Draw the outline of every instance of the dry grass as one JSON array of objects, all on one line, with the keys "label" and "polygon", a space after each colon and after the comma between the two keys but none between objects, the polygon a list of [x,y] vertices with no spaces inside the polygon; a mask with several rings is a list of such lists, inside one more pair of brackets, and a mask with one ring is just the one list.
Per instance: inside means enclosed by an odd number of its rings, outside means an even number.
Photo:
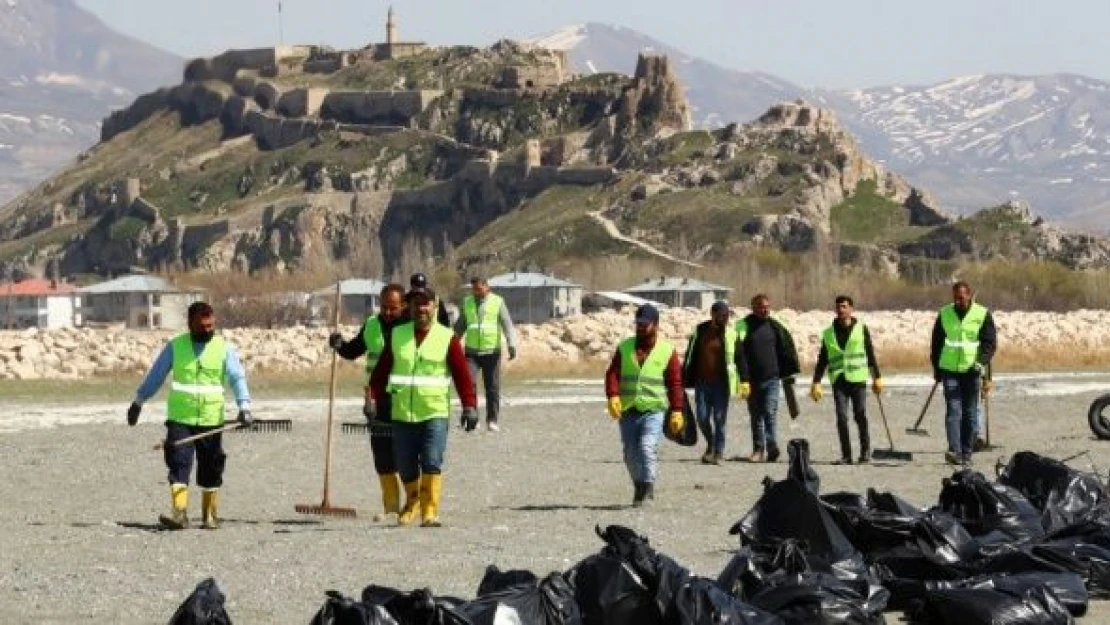
[{"label": "dry grass", "polygon": [[[1110,370],[1110,348],[1087,348],[1070,345],[1059,345],[1043,348],[1022,347],[1004,348],[998,352],[992,363],[996,372],[1040,372],[1094,370]],[[927,372],[930,368],[927,348],[893,347],[882,348],[877,346],[877,356],[883,371],[910,372]]]}]

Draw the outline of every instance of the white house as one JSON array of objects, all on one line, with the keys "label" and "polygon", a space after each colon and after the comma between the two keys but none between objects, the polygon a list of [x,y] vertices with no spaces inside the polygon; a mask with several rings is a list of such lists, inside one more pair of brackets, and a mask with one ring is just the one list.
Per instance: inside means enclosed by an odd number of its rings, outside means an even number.
[{"label": "white house", "polygon": [[647,280],[643,283],[622,291],[627,294],[665,304],[678,308],[694,308],[704,310],[708,310],[715,301],[727,299],[731,288],[707,283],[697,279],[672,277],[660,277]]},{"label": "white house", "polygon": [[[338,283],[342,303],[341,312],[341,323],[348,323],[352,322],[361,323],[363,319],[377,311],[380,303],[380,292],[386,285],[383,281],[372,279],[352,279],[344,279]],[[331,311],[336,291],[336,283],[312,292],[311,307],[313,311]],[[328,312],[327,323],[331,322],[331,314]]]},{"label": "white house", "polygon": [[44,279],[28,279],[17,282],[0,283],[0,320],[4,329],[11,329],[35,327],[42,329],[49,329],[71,327],[81,324],[81,298],[72,285]]},{"label": "white house", "polygon": [[538,323],[555,318],[559,318],[581,314],[583,286],[548,275],[537,273],[515,272],[496,276],[488,280],[491,290],[503,298],[514,323]]},{"label": "white house", "polygon": [[199,290],[179,287],[160,277],[143,275],[130,275],[82,288],[77,291],[84,301],[83,311],[86,323],[124,323],[127,328],[165,329],[178,330],[187,328],[187,310],[189,305],[203,297]]}]

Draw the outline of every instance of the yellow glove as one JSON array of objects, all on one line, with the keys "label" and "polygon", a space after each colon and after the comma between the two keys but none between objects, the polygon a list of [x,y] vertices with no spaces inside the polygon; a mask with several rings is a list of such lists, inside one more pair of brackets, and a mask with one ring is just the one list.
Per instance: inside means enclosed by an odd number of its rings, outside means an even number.
[{"label": "yellow glove", "polygon": [[747,382],[740,382],[737,387],[737,392],[739,396],[742,400],[746,400],[750,397],[751,393],[751,385]]},{"label": "yellow glove", "polygon": [[874,394],[878,395],[882,394],[884,388],[883,379],[880,377],[873,379],[872,389]]},{"label": "yellow glove", "polygon": [[816,383],[811,385],[810,396],[813,402],[820,402],[823,396],[823,391],[820,383]]},{"label": "yellow glove", "polygon": [[993,391],[993,382],[987,378],[982,381],[982,385],[981,392],[984,397]]},{"label": "yellow glove", "polygon": [[622,403],[619,396],[613,396],[608,399],[608,412],[610,417],[614,420],[620,419],[623,411],[622,408]]},{"label": "yellow glove", "polygon": [[683,413],[680,411],[672,411],[669,416],[667,425],[669,433],[673,436],[677,436],[681,434],[685,427],[685,421]]}]

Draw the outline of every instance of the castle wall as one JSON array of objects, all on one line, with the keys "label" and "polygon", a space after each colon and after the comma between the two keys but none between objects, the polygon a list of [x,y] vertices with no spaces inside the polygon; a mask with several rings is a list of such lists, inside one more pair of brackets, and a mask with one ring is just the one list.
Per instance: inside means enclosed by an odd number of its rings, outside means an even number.
[{"label": "castle wall", "polygon": [[372,124],[404,124],[424,111],[443,92],[436,90],[391,91],[333,91],[327,94],[320,109],[320,115],[325,118],[349,123]]}]

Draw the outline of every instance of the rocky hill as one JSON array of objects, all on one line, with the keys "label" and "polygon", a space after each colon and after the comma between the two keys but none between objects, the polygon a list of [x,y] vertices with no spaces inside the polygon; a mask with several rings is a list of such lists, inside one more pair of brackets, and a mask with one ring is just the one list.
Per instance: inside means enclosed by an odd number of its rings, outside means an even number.
[{"label": "rocky hill", "polygon": [[217,271],[330,266],[337,261],[364,275],[392,275],[437,262],[503,268],[615,257],[644,257],[686,265],[712,264],[762,248],[791,252],[831,251],[837,261],[894,274],[915,274],[923,263],[948,271],[967,258],[1049,258],[1077,268],[1110,265],[1107,243],[1050,229],[1016,204],[956,220],[927,195],[866,156],[832,112],[800,102],[777,104],[753,122],[692,131],[693,112],[668,57],[639,54],[632,74],[572,75],[565,53],[503,40],[488,48],[392,48],[386,44],[345,51],[316,46],[236,51],[187,63],[181,84],[144,95],[103,121],[102,140],[74,165],[26,194],[0,214],[0,263],[24,273],[117,273],[132,268]]},{"label": "rocky hill", "polygon": [[566,50],[577,72],[629,71],[629,59],[639,51],[661,51],[675,59],[677,76],[686,85],[696,126],[710,129],[730,120],[751,119],[776,102],[804,98],[834,111],[870,155],[921,187],[934,189],[939,200],[955,212],[965,214],[1011,196],[1031,204],[1052,221],[1105,232],[1110,191],[1110,83],[1082,76],[1060,74],[1039,76],[988,75],[963,77],[932,85],[898,85],[843,91],[823,90],[809,91],[778,77],[758,72],[739,72],[687,54],[630,28],[591,23],[559,29],[532,41]]},{"label": "rocky hill", "polygon": [[114,32],[72,0],[6,0],[0,3],[0,204],[44,179],[99,139],[99,121],[114,108],[125,106],[144,91],[176,81],[180,75],[182,60],[153,47]]}]

